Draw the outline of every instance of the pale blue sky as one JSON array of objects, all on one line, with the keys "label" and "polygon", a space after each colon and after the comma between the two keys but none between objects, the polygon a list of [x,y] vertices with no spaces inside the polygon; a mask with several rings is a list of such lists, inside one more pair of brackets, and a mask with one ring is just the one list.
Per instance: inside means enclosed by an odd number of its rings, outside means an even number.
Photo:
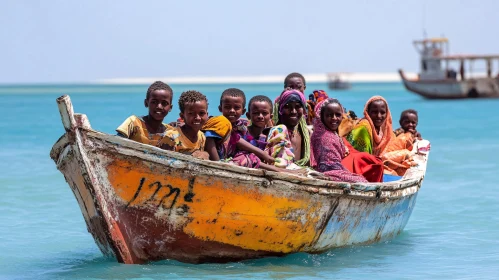
[{"label": "pale blue sky", "polygon": [[499,0],[461,1],[401,1],[390,0],[368,1],[297,1],[234,1],[31,1],[0,1],[0,83],[29,83],[82,82],[108,78],[176,76],[281,75],[294,71],[316,73],[336,71],[365,72],[392,72],[398,69],[417,70],[417,56],[411,44],[412,40],[422,37],[423,21],[429,36],[445,35],[451,39],[451,52],[480,53],[499,53]]}]

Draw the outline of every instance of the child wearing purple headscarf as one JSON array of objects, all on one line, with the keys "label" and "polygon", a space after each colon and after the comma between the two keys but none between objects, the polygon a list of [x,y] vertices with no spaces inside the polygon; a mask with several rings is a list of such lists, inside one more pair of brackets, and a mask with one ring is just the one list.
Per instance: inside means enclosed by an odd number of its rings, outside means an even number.
[{"label": "child wearing purple headscarf", "polygon": [[268,134],[266,151],[275,159],[274,165],[281,168],[294,169],[309,165],[310,157],[310,134],[307,128],[305,117],[306,113],[306,101],[303,93],[297,90],[286,90],[275,100],[274,111],[274,121],[277,125],[270,130]]}]

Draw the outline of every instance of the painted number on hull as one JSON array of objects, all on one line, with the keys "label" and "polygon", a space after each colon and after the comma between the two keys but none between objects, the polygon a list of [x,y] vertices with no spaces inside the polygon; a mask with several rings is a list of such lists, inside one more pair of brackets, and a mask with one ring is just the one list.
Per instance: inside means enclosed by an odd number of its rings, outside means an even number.
[{"label": "painted number on hull", "polygon": [[[141,204],[153,204],[157,200],[157,207],[170,210],[170,214],[172,209],[175,205],[179,196],[181,191],[180,189],[169,184],[163,184],[158,181],[151,183],[147,185],[146,181],[146,177],[141,177],[138,187],[132,199],[128,202],[126,207],[129,207],[133,202],[137,200],[143,190],[146,184],[150,189],[154,189],[154,192],[145,200]],[[194,197],[193,187],[195,178],[191,178],[189,181],[188,191],[184,198],[184,202],[192,202],[192,198]],[[166,192],[161,196],[157,194],[162,190],[166,190]],[[170,200],[171,196],[174,198]]]},{"label": "painted number on hull", "polygon": [[[174,206],[180,193],[180,189],[172,186],[168,184],[166,185],[161,184],[161,182],[157,181],[148,185],[149,188],[156,188],[152,194],[148,199],[144,201],[144,204],[149,203],[154,203],[157,199],[157,195],[160,190],[165,189],[167,190],[167,193],[162,196],[157,205],[157,207],[162,207],[163,209],[167,209],[171,210]],[[127,207],[131,205],[137,198],[141,192],[145,184],[146,179],[144,176],[140,181],[139,185],[132,199],[128,202]],[[164,203],[170,201],[167,199],[173,195],[173,199],[169,205]]]}]

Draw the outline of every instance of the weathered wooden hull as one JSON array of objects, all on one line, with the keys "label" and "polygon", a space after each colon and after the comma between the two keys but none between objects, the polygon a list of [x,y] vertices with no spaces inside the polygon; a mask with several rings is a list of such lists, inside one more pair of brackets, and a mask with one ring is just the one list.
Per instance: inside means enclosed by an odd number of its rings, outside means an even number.
[{"label": "weathered wooden hull", "polygon": [[351,184],[334,182],[239,167],[227,164],[200,160],[184,155],[163,150],[92,130],[84,115],[73,115],[69,97],[60,97],[58,101],[66,133],[53,147],[51,155],[73,191],[86,222],[89,231],[104,254],[114,256],[122,263],[141,263],[154,260],[171,259],[192,263],[211,262],[223,262],[268,256],[278,256],[298,252],[316,253],[337,247],[375,242],[393,237],[403,230],[415,205],[417,193],[421,185],[426,167],[426,156],[419,156],[420,166],[410,170],[402,181],[379,184]]},{"label": "weathered wooden hull", "polygon": [[429,99],[452,99],[475,98],[499,98],[499,79],[495,78],[486,78],[470,79],[462,81],[449,79],[449,80],[426,81],[416,80],[411,80],[406,78],[402,70],[399,70],[400,75],[406,89],[419,95]]}]

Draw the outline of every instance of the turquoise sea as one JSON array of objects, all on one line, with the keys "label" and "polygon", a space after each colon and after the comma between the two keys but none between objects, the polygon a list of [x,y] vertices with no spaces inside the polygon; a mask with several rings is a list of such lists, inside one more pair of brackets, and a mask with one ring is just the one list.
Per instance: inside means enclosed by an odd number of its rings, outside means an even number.
[{"label": "turquoise sea", "polygon": [[[338,98],[346,107],[361,115],[365,101],[372,95],[383,95],[388,101],[396,125],[401,111],[408,108],[419,110],[419,132],[433,144],[427,172],[413,215],[402,234],[390,241],[366,246],[355,246],[333,250],[319,255],[295,254],[280,258],[269,258],[232,263],[194,265],[171,261],[165,261],[143,265],[124,265],[102,256],[87,229],[76,201],[62,175],[49,157],[50,148],[64,132],[55,101],[62,94],[70,94],[76,112],[87,114],[94,129],[110,133],[131,114],[143,115],[147,112],[143,105],[147,85],[56,85],[0,86],[0,189],[3,193],[0,197],[0,279],[95,279],[234,278],[303,278],[373,279],[498,279],[499,274],[499,185],[497,177],[499,166],[499,100],[429,101],[407,92],[400,83],[357,83],[349,91],[329,92],[330,96]],[[186,89],[197,89],[208,96],[210,113],[216,115],[220,95],[224,88],[237,87],[246,92],[248,99],[255,94],[264,94],[273,98],[281,92],[282,84],[241,85],[173,85],[175,99]],[[165,121],[174,121],[178,116],[178,106],[175,101],[175,107]],[[326,84],[309,84],[307,92],[317,89],[326,88]]]}]

